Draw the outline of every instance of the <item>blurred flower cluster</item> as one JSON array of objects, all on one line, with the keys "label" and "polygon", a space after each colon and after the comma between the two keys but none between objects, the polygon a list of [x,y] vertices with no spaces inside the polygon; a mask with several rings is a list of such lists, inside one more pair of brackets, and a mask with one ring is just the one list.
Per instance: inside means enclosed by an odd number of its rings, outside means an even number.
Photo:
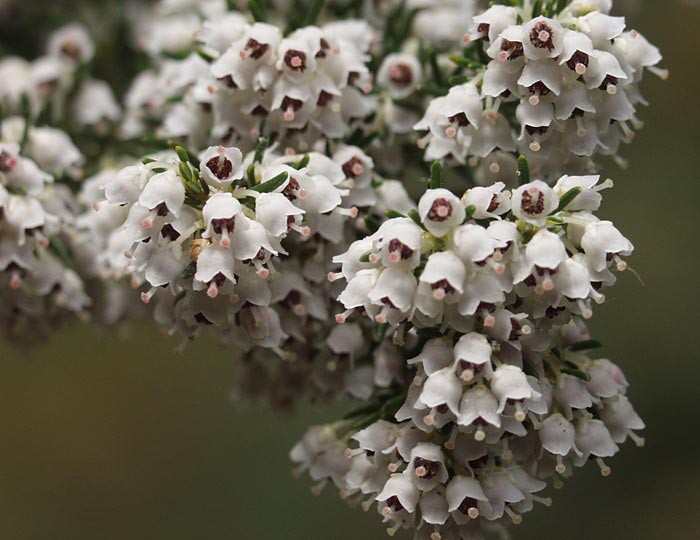
[{"label": "blurred flower cluster", "polygon": [[538,503],[549,507],[548,485],[559,486],[590,461],[607,477],[611,471],[608,461],[628,438],[641,446],[643,424],[627,397],[628,383],[621,368],[602,355],[586,324],[629,263],[634,244],[599,213],[604,191],[614,184],[599,173],[599,155],[625,164],[619,150],[642,125],[637,108],[647,104],[639,90],[646,70],[666,79],[658,49],[612,12],[612,0],[509,0],[481,8],[471,0],[247,0],[163,0],[125,4],[96,43],[82,24],[73,22],[49,34],[44,55],[34,59],[15,56],[0,58],[0,324],[7,339],[30,341],[78,318],[111,330],[149,318],[164,333],[179,336],[180,349],[207,335],[220,341],[237,361],[236,399],[287,410],[300,400],[354,400],[357,406],[342,419],[311,428],[291,451],[296,473],[309,472],[315,493],[332,483],[349,505],[376,508],[391,535],[405,528],[418,540],[479,540],[519,522]]}]

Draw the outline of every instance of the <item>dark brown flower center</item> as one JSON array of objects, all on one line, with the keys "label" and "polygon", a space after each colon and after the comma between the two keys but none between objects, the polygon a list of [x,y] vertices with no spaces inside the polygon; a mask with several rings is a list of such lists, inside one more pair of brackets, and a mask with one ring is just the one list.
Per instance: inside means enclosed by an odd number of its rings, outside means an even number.
[{"label": "dark brown flower center", "polygon": [[228,218],[223,218],[215,219],[211,220],[211,224],[213,229],[216,234],[221,234],[224,229],[228,231],[229,233],[233,231],[235,226],[235,216]]},{"label": "dark brown flower center", "polygon": [[477,30],[482,36],[482,39],[487,42],[490,40],[489,36],[490,24],[486,23],[482,23],[478,25]]},{"label": "dark brown flower center", "polygon": [[297,180],[293,177],[291,177],[287,185],[282,192],[282,193],[288,200],[292,201],[297,199],[297,191],[299,190],[300,186]]},{"label": "dark brown flower center", "polygon": [[589,66],[589,55],[583,52],[577,50],[567,62],[567,66],[572,70],[575,70],[578,64],[581,64],[587,67]]},{"label": "dark brown flower center", "polygon": [[448,120],[452,123],[456,123],[461,127],[465,127],[469,125],[470,123],[465,113],[464,112],[460,112],[448,118]]},{"label": "dark brown flower center", "polygon": [[443,198],[437,198],[433,203],[428,213],[427,218],[433,221],[441,222],[446,220],[450,218],[453,213],[453,209],[451,203],[447,199]]},{"label": "dark brown flower center", "polygon": [[269,48],[269,44],[263,44],[252,38],[251,37],[246,44],[244,49],[250,57],[256,60],[260,58],[267,52]]},{"label": "dark brown flower center", "polygon": [[413,74],[411,69],[407,64],[400,63],[391,67],[389,71],[389,77],[392,82],[398,86],[407,86],[411,84],[413,80]]},{"label": "dark brown flower center", "polygon": [[470,497],[465,497],[457,509],[464,515],[468,515],[470,510],[477,507],[477,501]]},{"label": "dark brown flower center", "polygon": [[509,53],[508,58],[510,60],[514,60],[524,55],[524,51],[522,43],[515,41],[511,41],[504,38],[501,45],[501,50]]},{"label": "dark brown flower center", "polygon": [[407,260],[413,255],[414,251],[404,244],[398,239],[392,239],[389,243],[389,252],[400,252],[401,258],[403,260]]},{"label": "dark brown flower center", "polygon": [[327,92],[322,90],[319,95],[317,102],[317,106],[324,107],[333,99],[333,95]]},{"label": "dark brown flower center", "polygon": [[423,467],[425,473],[420,477],[424,479],[429,480],[435,477],[438,473],[440,469],[440,463],[438,462],[428,460],[421,457],[416,457],[413,462],[415,470],[416,469]]},{"label": "dark brown flower center", "polygon": [[206,164],[207,167],[218,179],[223,180],[227,179],[231,174],[233,166],[232,162],[228,159],[222,156],[215,156],[209,160]]},{"label": "dark brown flower center", "polygon": [[306,68],[306,55],[304,52],[290,49],[286,52],[284,57],[284,61],[287,66],[294,71],[299,71],[303,72]]},{"label": "dark brown flower center", "polygon": [[539,215],[544,211],[545,201],[545,195],[538,189],[533,187],[526,190],[522,193],[521,207],[524,212],[530,215]]},{"label": "dark brown flower center", "polygon": [[534,25],[530,33],[530,41],[534,47],[548,50],[550,51],[554,49],[553,34],[553,30],[549,24],[543,20]]},{"label": "dark brown flower center", "polygon": [[173,241],[180,237],[180,233],[170,224],[165,224],[161,230],[161,236],[170,240]]}]

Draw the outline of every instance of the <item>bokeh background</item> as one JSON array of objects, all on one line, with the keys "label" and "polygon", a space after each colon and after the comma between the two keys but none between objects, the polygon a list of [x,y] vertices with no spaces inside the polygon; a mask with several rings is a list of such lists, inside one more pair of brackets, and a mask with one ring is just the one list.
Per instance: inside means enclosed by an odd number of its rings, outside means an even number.
[{"label": "bokeh background", "polygon": [[[232,354],[214,344],[198,342],[181,355],[173,351],[177,343],[147,325],[125,329],[121,335],[100,335],[92,328],[76,326],[27,352],[0,343],[0,538],[12,540],[274,540],[348,540],[385,538],[377,514],[348,509],[332,488],[313,499],[307,481],[292,479],[287,452],[309,424],[333,419],[344,406],[326,409],[303,406],[289,416],[279,416],[263,407],[239,408],[229,399],[235,375]],[[616,189],[607,192],[602,215],[611,217],[637,246],[632,265],[645,283],[626,273],[606,304],[597,311],[592,325],[594,334],[606,344],[605,354],[623,366],[631,383],[630,396],[647,423],[645,449],[628,444],[613,462],[613,476],[604,480],[593,466],[581,472],[554,496],[555,506],[530,513],[514,533],[519,540],[651,540],[665,537],[677,540],[700,539],[700,370],[698,317],[700,272],[699,240],[700,132],[700,7],[692,1],[650,0],[625,2],[616,9],[662,49],[672,78],[665,83],[650,75],[643,88],[653,107],[640,113],[647,126],[624,153],[632,165],[623,172],[610,162],[602,173],[616,179]],[[41,48],[40,32],[58,12],[71,8],[71,2],[26,0],[16,9],[0,9],[0,53],[33,52]],[[94,1],[96,20],[110,21],[109,6]],[[27,16],[32,10],[42,14],[39,20]]]}]

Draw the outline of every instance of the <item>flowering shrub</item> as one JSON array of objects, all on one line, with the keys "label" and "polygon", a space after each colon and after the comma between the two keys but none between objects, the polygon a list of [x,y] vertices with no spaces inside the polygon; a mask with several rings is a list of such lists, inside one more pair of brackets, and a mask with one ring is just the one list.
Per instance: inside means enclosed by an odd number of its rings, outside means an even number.
[{"label": "flowering shrub", "polygon": [[643,423],[630,404],[623,370],[603,355],[585,325],[628,266],[634,246],[600,210],[603,194],[614,182],[599,175],[600,155],[624,164],[620,149],[642,125],[636,108],[646,104],[640,90],[646,70],[666,79],[658,49],[611,12],[612,0],[510,0],[481,9],[471,0],[363,2],[250,0],[245,8],[216,0],[164,0],[154,5],[137,3],[126,12],[134,55],[147,65],[112,66],[134,75],[121,96],[93,75],[101,51],[81,24],[71,24],[50,35],[46,55],[30,61],[13,57],[0,60],[0,322],[7,339],[49,335],[63,322],[80,317],[113,329],[123,321],[150,317],[163,331],[181,336],[180,348],[208,333],[235,351],[240,367],[235,396],[244,401],[266,400],[281,409],[303,398],[324,401],[347,397],[359,403],[344,419],[311,428],[291,451],[296,473],[309,472],[316,492],[333,483],[350,504],[377,509],[390,535],[405,528],[418,540],[476,540],[520,521],[536,504],[552,504],[544,489],[562,484],[579,467],[593,461],[605,477],[612,472],[608,463],[628,438],[641,447]]}]

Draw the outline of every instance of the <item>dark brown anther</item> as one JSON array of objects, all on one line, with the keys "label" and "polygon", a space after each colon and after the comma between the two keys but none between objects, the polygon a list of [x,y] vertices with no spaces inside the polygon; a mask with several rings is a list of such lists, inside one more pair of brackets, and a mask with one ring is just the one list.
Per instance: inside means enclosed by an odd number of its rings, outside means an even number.
[{"label": "dark brown anther", "polygon": [[222,156],[216,156],[207,161],[206,166],[218,179],[223,180],[227,179],[230,175],[232,171],[233,164],[230,160]]}]

